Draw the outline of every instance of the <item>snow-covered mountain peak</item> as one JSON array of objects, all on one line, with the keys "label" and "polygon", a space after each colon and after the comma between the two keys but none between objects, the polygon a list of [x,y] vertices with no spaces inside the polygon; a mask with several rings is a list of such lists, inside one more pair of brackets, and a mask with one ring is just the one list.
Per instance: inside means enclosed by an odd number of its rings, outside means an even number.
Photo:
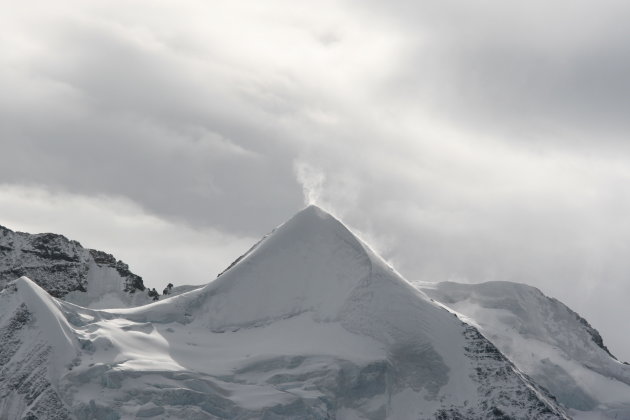
[{"label": "snow-covered mountain peak", "polygon": [[[315,418],[335,417],[340,418],[503,418],[510,415],[516,418],[565,418],[551,398],[528,381],[479,333],[430,300],[393,270],[336,218],[315,206],[309,206],[269,234],[216,279],[204,287],[142,307],[107,311],[132,323],[153,325],[168,341],[169,355],[182,366],[219,376],[225,381],[290,390],[283,398],[298,399],[308,407],[291,411],[290,418],[304,418],[323,409]],[[129,359],[124,365],[133,366],[142,362]],[[176,341],[177,336],[194,347],[188,347]]]},{"label": "snow-covered mountain peak", "polygon": [[[240,328],[265,324],[274,320],[288,318],[308,312],[317,321],[337,321],[342,314],[349,313],[351,305],[358,304],[361,290],[378,280],[396,283],[387,293],[413,296],[422,300],[424,296],[396,274],[340,221],[317,206],[311,205],[277,228],[231,268],[203,289],[206,296],[206,301],[201,312],[208,311],[202,316],[196,316],[197,320],[206,319],[213,330]],[[373,291],[384,292],[376,287]]]},{"label": "snow-covered mountain peak", "polygon": [[208,312],[206,318],[211,319],[213,329],[262,324],[274,319],[289,317],[304,312],[313,312],[317,318],[332,319],[336,317],[343,303],[353,288],[370,274],[370,258],[358,239],[339,221],[316,206],[309,206],[276,229],[232,267],[205,288],[210,304],[206,305]]},{"label": "snow-covered mountain peak", "polygon": [[[337,219],[315,206],[309,206],[272,232],[208,285],[149,305],[133,308],[100,310],[88,309],[49,297],[43,299],[41,290],[23,278],[15,291],[33,298],[0,320],[0,332],[20,338],[20,347],[29,348],[28,327],[12,328],[21,311],[28,313],[33,325],[43,325],[41,317],[52,319],[56,332],[70,330],[71,342],[79,343],[78,355],[69,368],[52,362],[52,354],[44,347],[39,368],[50,360],[63,374],[59,377],[48,374],[46,381],[64,407],[78,418],[177,418],[372,419],[499,419],[510,418],[563,419],[567,417],[551,396],[520,373],[501,353],[474,328],[466,324],[408,283]],[[11,379],[23,376],[18,356],[11,350]],[[16,300],[8,292],[0,295],[0,306]],[[14,406],[11,412],[23,414],[27,411]],[[4,402],[0,388],[0,415]]]}]

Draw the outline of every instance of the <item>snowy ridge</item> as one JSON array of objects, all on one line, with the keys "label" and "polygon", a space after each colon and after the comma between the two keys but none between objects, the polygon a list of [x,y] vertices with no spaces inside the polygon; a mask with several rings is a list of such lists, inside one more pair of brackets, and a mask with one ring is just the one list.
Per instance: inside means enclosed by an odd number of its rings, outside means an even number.
[{"label": "snowy ridge", "polygon": [[0,294],[0,343],[0,419],[63,419],[72,418],[69,408],[60,396],[58,386],[61,378],[68,371],[79,352],[74,332],[60,311],[58,302],[30,280],[23,278],[9,284]]},{"label": "snowy ridge", "polygon": [[580,316],[557,300],[546,296],[534,287],[510,282],[491,282],[479,284],[444,283],[418,283],[419,288],[436,300],[475,322],[482,332],[521,370],[547,389],[578,418],[590,419],[595,418],[630,419],[630,365],[624,364],[615,359],[604,345],[600,335]]},{"label": "snowy ridge", "polygon": [[[373,419],[555,419],[567,417],[554,400],[519,371],[473,327],[465,324],[406,282],[336,219],[316,207],[308,207],[276,230],[218,278],[206,286],[148,305],[135,308],[102,310],[84,308],[52,298],[31,301],[31,306],[52,304],[67,322],[58,321],[62,332],[69,328],[80,353],[70,366],[60,366],[60,378],[50,386],[58,391],[59,400],[78,419],[176,418]],[[44,292],[31,282],[22,280],[18,288],[29,286],[38,297]],[[36,315],[42,308],[28,310]]]}]

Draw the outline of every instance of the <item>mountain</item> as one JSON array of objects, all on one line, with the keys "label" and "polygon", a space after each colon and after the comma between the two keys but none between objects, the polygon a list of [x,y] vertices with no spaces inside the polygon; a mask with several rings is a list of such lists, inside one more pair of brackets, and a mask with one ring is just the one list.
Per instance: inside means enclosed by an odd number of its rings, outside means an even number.
[{"label": "mountain", "polygon": [[25,276],[9,284],[0,294],[0,333],[9,345],[2,345],[0,376],[0,415],[35,418],[120,419],[145,418],[234,419],[563,419],[568,417],[554,399],[515,367],[476,328],[465,323],[408,283],[334,217],[311,205],[271,233],[208,285],[152,304],[133,308],[99,310],[85,308],[54,298]]},{"label": "mountain", "polygon": [[544,295],[540,290],[527,285],[507,282],[491,282],[479,284],[462,284],[450,282],[437,283],[418,283],[418,287],[432,298],[451,308],[473,324],[505,354],[518,368],[547,389],[565,406],[571,409],[575,418],[594,419],[602,418],[619,419],[630,419],[630,365],[618,361],[607,349],[599,333],[583,318],[559,301]]},{"label": "mountain", "polygon": [[141,277],[131,272],[127,264],[115,259],[112,255],[96,250],[83,248],[79,242],[68,239],[61,235],[49,233],[31,234],[13,231],[0,225],[0,291],[9,282],[25,275],[34,281],[51,295],[83,306],[96,308],[136,306],[152,302],[154,298],[148,295]]}]

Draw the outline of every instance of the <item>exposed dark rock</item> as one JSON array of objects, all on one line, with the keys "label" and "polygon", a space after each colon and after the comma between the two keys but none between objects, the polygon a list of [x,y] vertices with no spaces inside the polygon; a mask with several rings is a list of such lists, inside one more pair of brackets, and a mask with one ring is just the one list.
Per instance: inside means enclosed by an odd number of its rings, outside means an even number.
[{"label": "exposed dark rock", "polygon": [[116,260],[114,256],[105,252],[97,250],[91,249],[89,249],[90,254],[93,258],[95,263],[102,265],[112,265],[116,264]]},{"label": "exposed dark rock", "polygon": [[130,271],[128,265],[109,254],[101,251],[83,248],[79,242],[69,239],[62,235],[49,233],[33,234],[12,231],[6,227],[0,226],[0,291],[9,282],[23,276],[29,277],[54,297],[61,298],[74,291],[87,291],[88,272],[92,262],[98,265],[114,268],[125,281],[124,291],[131,293],[145,290],[142,278]]},{"label": "exposed dark rock", "polygon": [[159,300],[159,294],[154,287],[152,290],[151,288],[148,292],[149,297],[150,297],[155,301]]},{"label": "exposed dark rock", "polygon": [[171,283],[169,283],[163,291],[163,295],[167,295],[171,294],[171,292],[173,288],[173,284]]},{"label": "exposed dark rock", "polygon": [[[466,325],[465,334],[468,343],[464,349],[469,358],[476,361],[475,381],[479,383],[480,394],[487,396],[486,402],[474,412],[479,413],[479,408],[483,412],[482,416],[473,416],[465,411],[465,407],[453,407],[448,410],[442,410],[436,418],[441,419],[485,419],[504,420],[516,418],[513,413],[506,413],[506,409],[512,409],[516,407],[527,408],[527,418],[546,419],[564,419],[568,418],[554,397],[545,389],[535,384],[530,378],[518,371],[514,365],[488,340],[475,328]],[[523,381],[514,381],[518,377]]]}]

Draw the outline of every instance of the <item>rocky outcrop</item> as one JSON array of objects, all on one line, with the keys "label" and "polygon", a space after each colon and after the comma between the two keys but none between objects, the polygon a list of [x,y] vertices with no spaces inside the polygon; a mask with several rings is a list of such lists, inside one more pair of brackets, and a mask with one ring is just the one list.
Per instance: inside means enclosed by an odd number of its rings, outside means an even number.
[{"label": "rocky outcrop", "polygon": [[[50,233],[32,234],[13,231],[0,225],[0,290],[4,289],[7,283],[22,276],[27,276],[54,297],[65,298],[70,295],[76,298],[87,292],[91,286],[96,286],[101,291],[111,292],[117,289],[120,293],[131,294],[146,291],[142,278],[130,271],[129,266],[108,253],[83,247],[79,242],[69,239],[62,235]],[[103,282],[112,282],[110,285],[89,285],[90,281]],[[136,299],[139,304],[148,303],[151,299]],[[97,276],[92,275],[97,271],[101,273]]]}]

